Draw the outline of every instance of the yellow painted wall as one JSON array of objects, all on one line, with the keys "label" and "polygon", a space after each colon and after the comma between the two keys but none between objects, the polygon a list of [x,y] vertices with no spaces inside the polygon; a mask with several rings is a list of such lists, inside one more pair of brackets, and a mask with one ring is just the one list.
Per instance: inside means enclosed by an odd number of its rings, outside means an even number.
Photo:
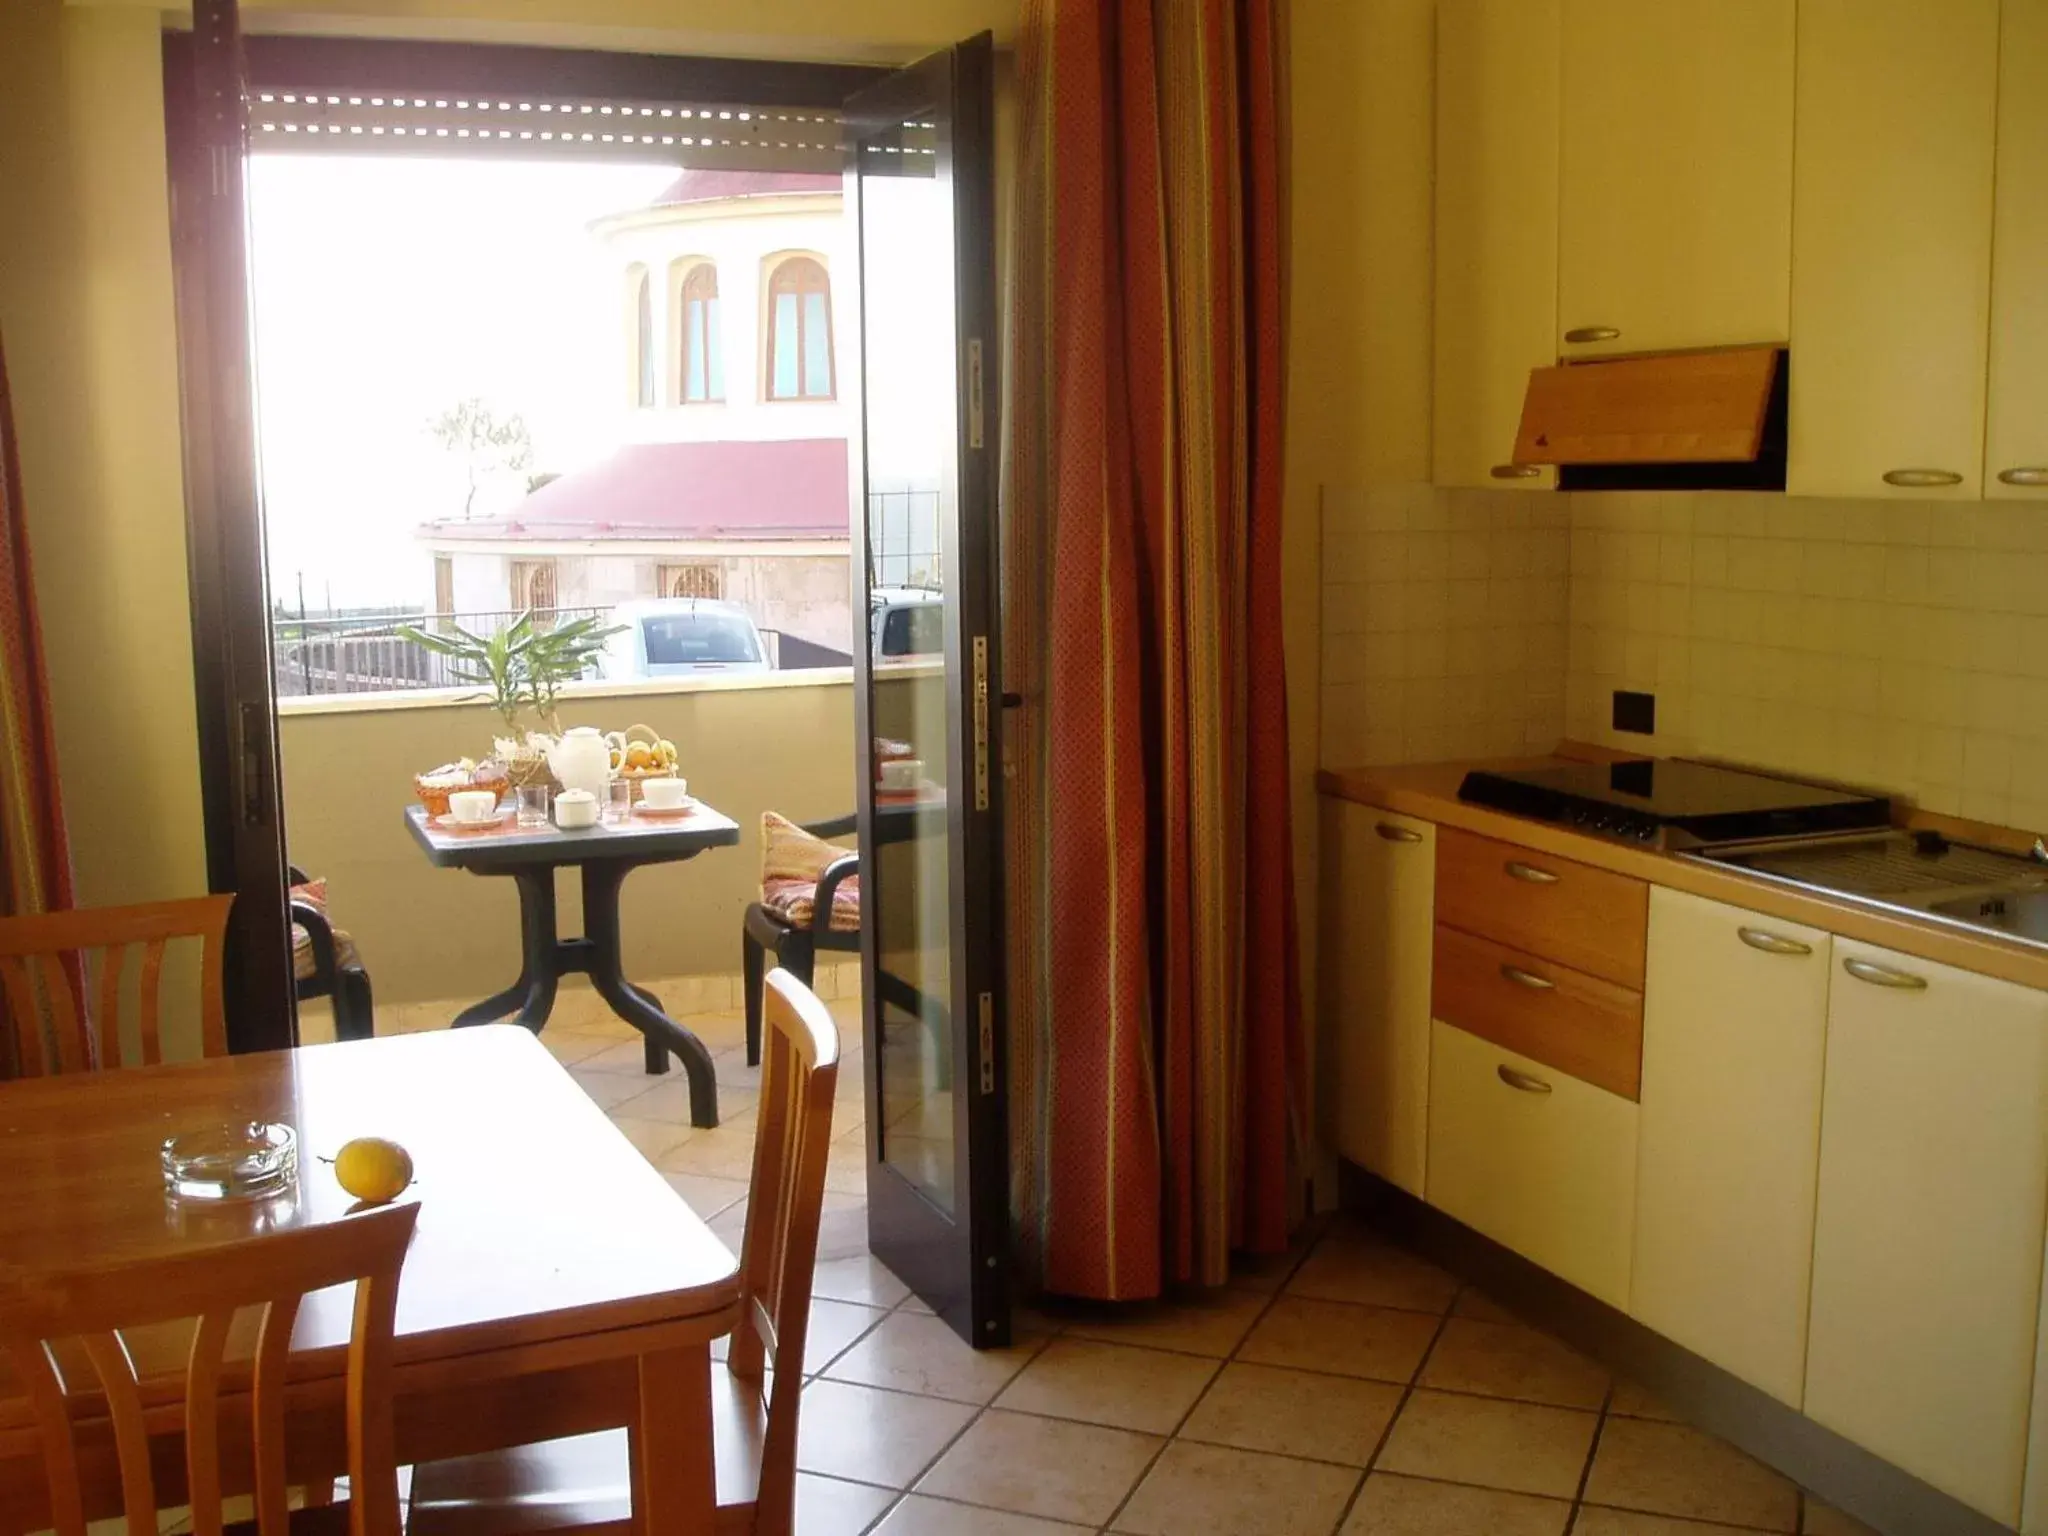
[{"label": "yellow painted wall", "polygon": [[[455,757],[488,751],[497,717],[483,705],[438,705],[328,713],[287,713],[280,722],[288,838],[293,857],[312,877],[328,879],[332,918],[357,938],[380,1006],[429,999],[478,999],[510,984],[519,969],[518,901],[510,880],[431,868],[401,821],[414,773]],[[676,742],[691,791],[741,823],[742,843],[678,865],[651,867],[629,877],[623,907],[628,974],[643,978],[736,973],[743,906],[759,895],[759,814],[772,808],[801,821],[843,814],[854,806],[852,686],[841,682],[587,698],[564,704],[563,722],[617,729],[642,721]],[[572,874],[557,879],[562,934],[581,932],[580,888]]]}]

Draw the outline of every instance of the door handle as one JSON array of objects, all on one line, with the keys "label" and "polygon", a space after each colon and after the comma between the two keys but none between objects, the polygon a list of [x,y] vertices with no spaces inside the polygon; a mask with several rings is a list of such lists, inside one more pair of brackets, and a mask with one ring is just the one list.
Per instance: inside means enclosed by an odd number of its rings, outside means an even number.
[{"label": "door handle", "polygon": [[1964,477],[1961,473],[1947,470],[1924,468],[1900,468],[1885,472],[1881,478],[1889,485],[1902,488],[1939,488],[1952,487],[1961,483]]},{"label": "door handle", "polygon": [[1506,463],[1493,466],[1489,471],[1490,477],[1496,480],[1511,480],[1535,478],[1541,474],[1541,467],[1534,465],[1515,463]]},{"label": "door handle", "polygon": [[1402,844],[1416,844],[1424,840],[1421,833],[1386,822],[1378,822],[1374,828],[1378,836],[1385,841]]},{"label": "door handle", "polygon": [[1526,883],[1547,885],[1557,883],[1560,877],[1553,872],[1519,861],[1508,861],[1504,866],[1504,870],[1510,877]]},{"label": "door handle", "polygon": [[1852,956],[1844,959],[1843,968],[1850,976],[1869,984],[1900,990],[1925,991],[1929,985],[1926,977]]},{"label": "door handle", "polygon": [[1500,1081],[1510,1087],[1526,1093],[1546,1095],[1554,1091],[1553,1084],[1503,1064],[1497,1067],[1497,1075]]},{"label": "door handle", "polygon": [[1738,938],[1746,945],[1763,953],[1788,956],[1807,956],[1812,954],[1812,946],[1802,941],[1791,939],[1759,929],[1745,926],[1738,929]]},{"label": "door handle", "polygon": [[2006,469],[1996,476],[2004,484],[2021,487],[2037,487],[2048,486],[2048,466],[2023,466]]},{"label": "door handle", "polygon": [[1618,339],[1621,333],[1617,327],[1600,325],[1572,328],[1564,333],[1564,341],[1569,344],[1583,344],[1609,341]]},{"label": "door handle", "polygon": [[1500,973],[1504,979],[1530,990],[1537,991],[1555,990],[1556,982],[1511,964],[1503,964],[1500,968]]}]

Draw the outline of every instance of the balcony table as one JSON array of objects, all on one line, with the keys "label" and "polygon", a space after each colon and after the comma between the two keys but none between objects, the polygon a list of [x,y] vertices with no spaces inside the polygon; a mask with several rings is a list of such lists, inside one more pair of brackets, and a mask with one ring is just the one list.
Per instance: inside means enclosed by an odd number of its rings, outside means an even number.
[{"label": "balcony table", "polygon": [[[623,1425],[631,1430],[648,1531],[710,1531],[714,1507],[710,1343],[737,1325],[740,1295],[735,1258],[526,1030],[490,1026],[0,1084],[0,1274],[146,1256],[337,1218],[352,1202],[320,1160],[355,1135],[388,1135],[412,1152],[421,1218],[400,1280],[394,1353],[397,1456],[403,1466]],[[346,1474],[343,1389],[353,1289],[340,1287],[309,1296],[294,1327],[287,1396],[288,1473],[294,1484]],[[294,1126],[300,1158],[297,1190],[262,1201],[170,1203],[163,1190],[157,1150],[169,1135],[251,1118]],[[156,1436],[159,1497],[182,1500],[181,1404],[189,1323],[125,1330]],[[0,1362],[0,1536],[48,1528],[47,1487],[31,1408]],[[109,1421],[89,1398],[79,1423],[88,1518],[119,1514],[121,1495]],[[248,1490],[248,1381],[229,1370],[222,1407],[229,1493]],[[253,1349],[253,1313],[244,1313],[230,1357]],[[97,1384],[84,1366],[68,1374],[74,1389]]]},{"label": "balcony table", "polygon": [[[517,1009],[516,1022],[537,1033],[549,1018],[561,975],[584,972],[615,1014],[643,1034],[648,1073],[665,1073],[671,1051],[680,1059],[689,1081],[692,1125],[707,1128],[718,1124],[715,1071],[708,1051],[694,1034],[666,1014],[657,996],[627,980],[622,971],[619,917],[620,890],[627,875],[643,865],[687,860],[708,849],[738,844],[738,824],[699,801],[687,816],[645,816],[636,808],[628,822],[568,830],[553,826],[525,827],[509,821],[483,830],[446,830],[432,824],[422,806],[406,808],[406,825],[434,867],[465,869],[479,876],[510,876],[517,885],[521,908],[522,968],[512,986],[462,1011],[453,1022],[458,1028],[496,1021]],[[573,865],[581,868],[585,937],[562,940],[557,931],[554,870]]]}]

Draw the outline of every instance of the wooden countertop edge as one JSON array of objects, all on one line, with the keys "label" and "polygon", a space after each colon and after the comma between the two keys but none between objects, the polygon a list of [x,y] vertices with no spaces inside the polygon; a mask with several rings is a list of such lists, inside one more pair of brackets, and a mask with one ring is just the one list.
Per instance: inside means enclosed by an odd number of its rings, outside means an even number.
[{"label": "wooden countertop edge", "polygon": [[[1589,757],[1569,744],[1554,754],[1494,762],[1436,764],[1318,771],[1318,787],[1323,795],[1459,829],[1889,949],[1914,957],[2048,991],[2048,949],[1963,930],[1936,919],[1886,912],[1849,898],[1784,887],[1768,880],[1702,864],[1664,852],[1619,843],[1459,801],[1455,791],[1465,772],[1474,767],[1526,768]],[[1949,818],[1915,815],[1908,822],[1937,824],[1962,836],[1978,830]],[[2022,835],[2005,829],[1985,829],[2008,847]]]}]

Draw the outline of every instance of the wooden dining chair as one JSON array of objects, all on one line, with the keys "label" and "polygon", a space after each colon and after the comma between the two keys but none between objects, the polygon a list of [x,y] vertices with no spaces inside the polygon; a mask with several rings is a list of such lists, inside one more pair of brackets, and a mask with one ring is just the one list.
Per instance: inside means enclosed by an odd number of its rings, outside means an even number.
[{"label": "wooden dining chair", "polygon": [[[418,1207],[404,1203],[318,1225],[153,1258],[65,1272],[39,1273],[0,1264],[0,1348],[30,1401],[43,1450],[55,1536],[86,1536],[88,1515],[75,1420],[103,1412],[115,1446],[128,1536],[156,1536],[159,1512],[151,1455],[151,1432],[183,1428],[185,1491],[194,1536],[223,1536],[222,1412],[224,1396],[252,1424],[255,1521],[228,1528],[268,1535],[347,1530],[353,1536],[399,1536],[401,1526],[393,1432],[391,1371],[397,1286]],[[287,1510],[284,1383],[293,1329],[304,1296],[349,1281],[357,1283],[345,1381],[350,1499],[321,1509]],[[197,1319],[185,1376],[182,1414],[171,1419],[147,1406],[123,1331],[190,1319]],[[247,1395],[225,1357],[231,1328],[241,1308],[261,1308]]]},{"label": "wooden dining chair", "polygon": [[[798,1409],[839,1057],[838,1028],[821,1002],[789,973],[777,967],[764,978],[764,1011],[768,1032],[748,1206],[740,1258],[742,1322],[730,1341],[724,1372],[713,1371],[719,1536],[790,1536],[794,1522]],[[512,1532],[627,1531],[631,1524],[632,1449],[627,1431],[612,1431],[414,1467],[408,1536],[509,1536]]]},{"label": "wooden dining chair", "polygon": [[[226,1054],[222,958],[225,929],[234,896],[225,894],[133,906],[76,909],[0,919],[0,974],[10,1029],[7,1041],[17,1075],[38,1076],[124,1065],[153,1065],[162,1060],[162,976],[169,945],[176,940],[197,940],[201,946],[199,1014],[201,1052],[208,1057]],[[123,1016],[129,955],[140,950],[133,1052],[128,1050]]]}]

